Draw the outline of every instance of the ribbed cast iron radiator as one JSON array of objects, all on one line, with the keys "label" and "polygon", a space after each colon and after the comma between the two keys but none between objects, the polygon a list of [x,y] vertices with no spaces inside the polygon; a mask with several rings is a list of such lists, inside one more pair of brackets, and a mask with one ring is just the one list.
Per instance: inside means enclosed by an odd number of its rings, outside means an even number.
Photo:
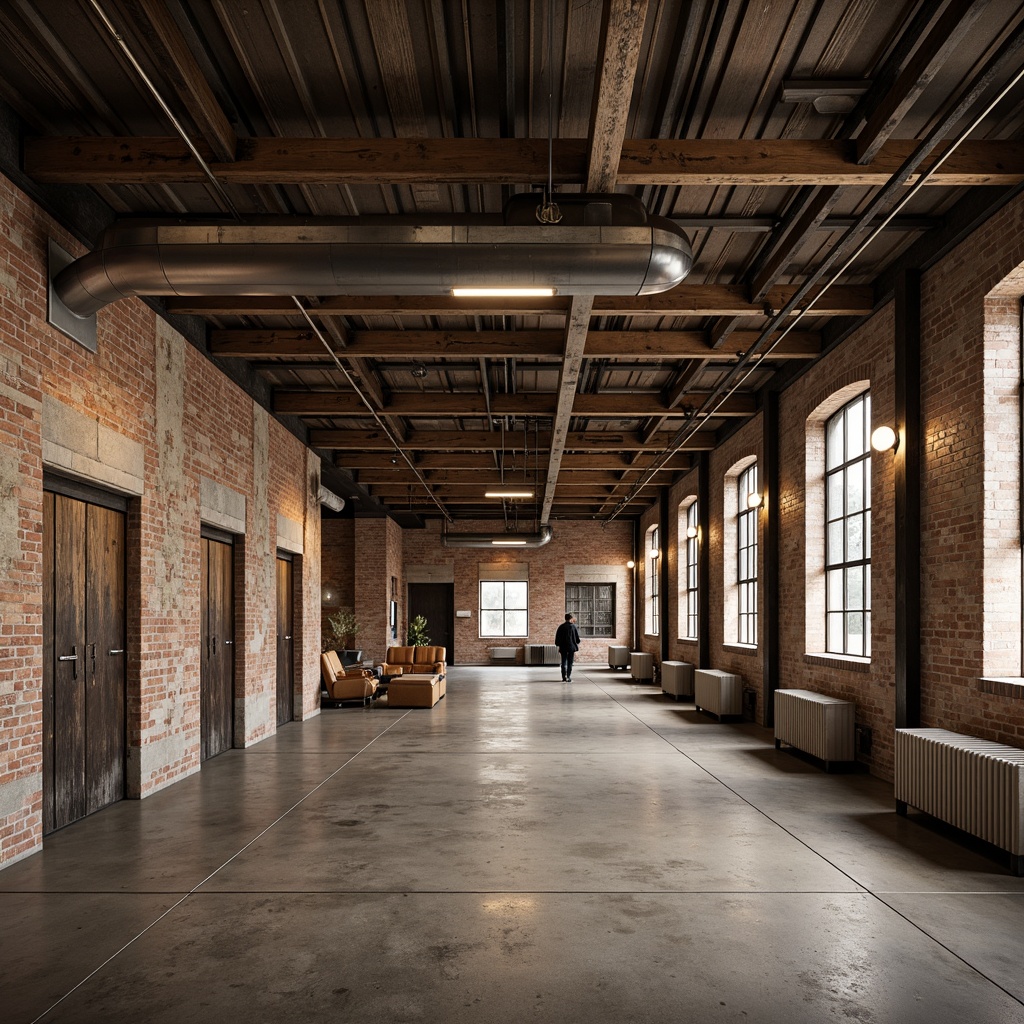
[{"label": "ribbed cast iron radiator", "polygon": [[855,705],[851,702],[800,689],[780,689],[775,692],[774,701],[775,742],[777,748],[784,742],[824,761],[827,769],[832,761],[853,761],[855,757]]},{"label": "ribbed cast iron radiator", "polygon": [[1010,853],[1013,873],[1024,875],[1024,750],[937,728],[896,729],[894,791],[898,811],[905,814],[908,804]]}]

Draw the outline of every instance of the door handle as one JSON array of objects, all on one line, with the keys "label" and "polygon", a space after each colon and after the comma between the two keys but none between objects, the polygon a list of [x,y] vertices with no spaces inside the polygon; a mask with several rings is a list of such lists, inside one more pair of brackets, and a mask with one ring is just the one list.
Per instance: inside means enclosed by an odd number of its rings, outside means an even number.
[{"label": "door handle", "polygon": [[292,635],[285,635],[284,638],[286,640],[290,640],[292,639]]},{"label": "door handle", "polygon": [[109,649],[108,652],[109,655],[117,655],[125,653],[125,649]]},{"label": "door handle", "polygon": [[228,640],[224,641],[225,645],[233,645],[235,641],[231,640]]},{"label": "door handle", "polygon": [[58,660],[63,662],[68,661],[73,662],[78,660],[77,654],[71,655],[59,656]]},{"label": "door handle", "polygon": [[72,655],[62,655],[58,657],[60,662],[72,662],[73,675],[73,679],[77,679],[77,663],[78,659],[77,650],[77,645],[72,645]]}]

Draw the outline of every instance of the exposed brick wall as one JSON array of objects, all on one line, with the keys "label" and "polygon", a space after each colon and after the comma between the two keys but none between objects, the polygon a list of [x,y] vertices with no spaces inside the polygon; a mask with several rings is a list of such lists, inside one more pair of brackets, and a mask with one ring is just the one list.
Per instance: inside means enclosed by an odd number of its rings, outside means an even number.
[{"label": "exposed brick wall", "polygon": [[[611,638],[584,638],[577,658],[580,663],[607,663],[607,645],[630,645],[631,639],[630,607],[632,598],[630,575],[624,564],[632,555],[632,526],[620,519],[608,524],[554,522],[552,540],[541,548],[526,549],[442,548],[439,522],[431,520],[423,531],[405,531],[404,565],[454,565],[455,609],[471,610],[471,617],[454,619],[456,657],[459,664],[489,664],[491,647],[553,643],[555,630],[565,617],[566,566],[599,564],[608,568],[616,583],[616,636]],[[529,565],[529,637],[504,640],[479,637],[479,564],[523,561]],[[494,521],[459,523],[459,532],[495,532]],[[521,650],[516,659],[522,662]]]},{"label": "exposed brick wall", "polygon": [[[130,500],[127,521],[127,795],[145,796],[199,769],[200,478],[205,476],[246,496],[246,537],[238,546],[237,704],[241,702],[241,742],[250,742],[273,730],[276,686],[274,552],[278,511],[300,522],[308,519],[308,457],[301,446],[199,353],[137,299],[115,303],[98,314],[98,352],[92,353],[46,325],[47,241],[50,236],[75,255],[82,247],[5,179],[0,177],[0,746],[0,865],[36,850],[41,842],[42,664],[42,439],[45,428],[44,400],[51,400],[140,448],[145,491]],[[315,638],[319,623],[319,573],[309,573],[317,588],[304,587],[301,615]],[[311,650],[303,652],[302,713],[316,713],[319,675],[309,671]],[[306,559],[319,564],[319,513],[306,533]]]}]

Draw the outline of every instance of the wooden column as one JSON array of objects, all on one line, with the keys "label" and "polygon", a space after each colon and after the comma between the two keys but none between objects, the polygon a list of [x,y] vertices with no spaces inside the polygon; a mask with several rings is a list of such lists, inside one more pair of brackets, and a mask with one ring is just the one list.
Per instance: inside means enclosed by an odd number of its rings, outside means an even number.
[{"label": "wooden column", "polygon": [[760,613],[762,617],[762,659],[764,706],[764,725],[771,726],[774,722],[774,693],[779,684],[779,614],[780,486],[779,482],[780,454],[779,393],[770,389],[765,395],[762,412],[764,473],[762,487],[765,500],[762,515],[763,536],[765,545],[763,563],[763,583],[760,589]]},{"label": "wooden column", "polygon": [[921,438],[920,415],[920,343],[921,321],[920,274],[918,270],[905,270],[897,281],[895,292],[895,428],[899,443],[894,455],[895,495],[894,499],[895,557],[895,723],[897,728],[918,727],[921,721],[920,656],[920,450]]}]

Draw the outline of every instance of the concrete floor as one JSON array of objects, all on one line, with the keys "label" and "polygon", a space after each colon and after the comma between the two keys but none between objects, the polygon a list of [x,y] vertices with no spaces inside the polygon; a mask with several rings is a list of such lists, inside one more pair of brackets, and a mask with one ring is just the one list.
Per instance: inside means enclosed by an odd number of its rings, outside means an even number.
[{"label": "concrete floor", "polygon": [[1024,885],[998,860],[919,815],[896,817],[889,786],[863,774],[826,774],[797,754],[775,751],[770,732],[749,724],[723,724],[605,667],[577,666],[572,685],[559,682],[557,667],[451,668],[446,699],[432,710],[332,709],[245,751],[231,751],[206,763],[200,773],[142,802],[122,802],[48,838],[44,851],[0,872],[0,1017],[6,1022],[405,1022],[814,1022],[1024,1022]]}]

